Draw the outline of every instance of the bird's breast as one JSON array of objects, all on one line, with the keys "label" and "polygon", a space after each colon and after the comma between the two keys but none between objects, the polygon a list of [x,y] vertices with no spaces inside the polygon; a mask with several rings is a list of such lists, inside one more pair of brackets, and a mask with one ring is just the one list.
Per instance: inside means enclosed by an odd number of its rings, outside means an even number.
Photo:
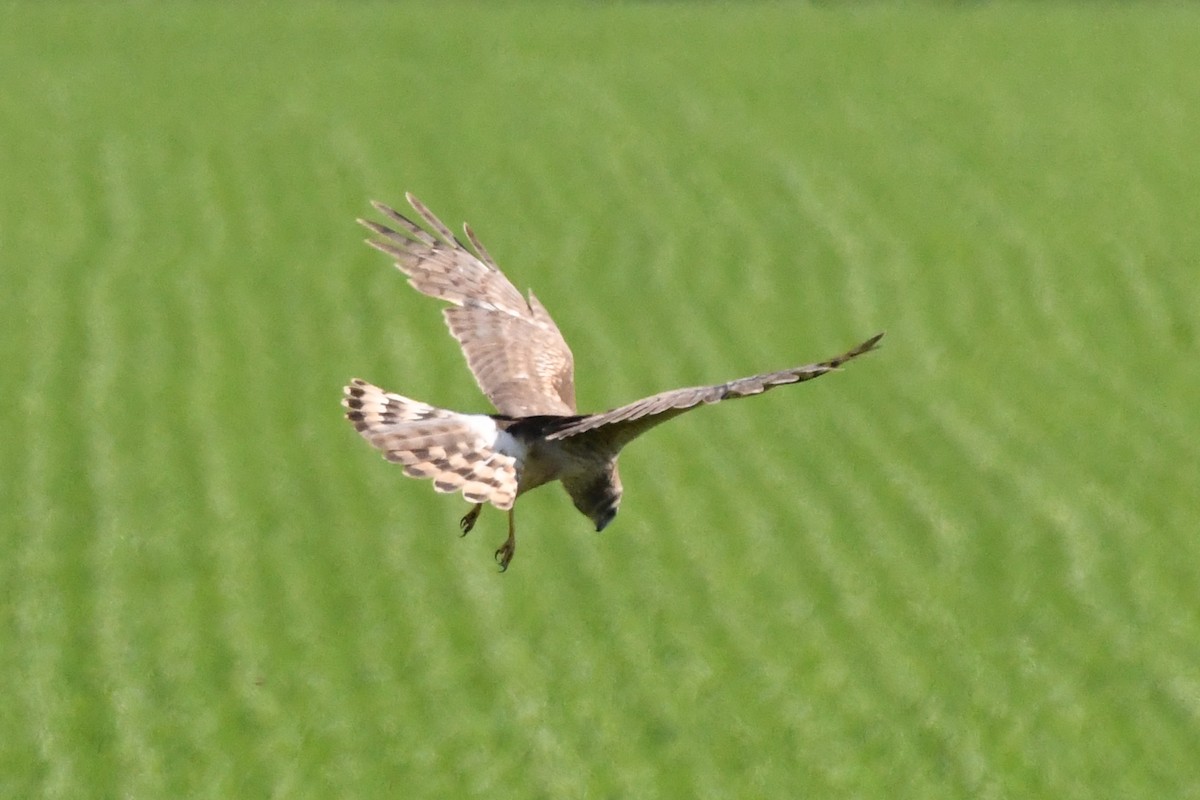
[{"label": "bird's breast", "polygon": [[595,472],[604,468],[605,460],[560,441],[549,441],[541,438],[526,442],[526,451],[518,476],[518,494],[524,493],[544,484],[570,476]]}]

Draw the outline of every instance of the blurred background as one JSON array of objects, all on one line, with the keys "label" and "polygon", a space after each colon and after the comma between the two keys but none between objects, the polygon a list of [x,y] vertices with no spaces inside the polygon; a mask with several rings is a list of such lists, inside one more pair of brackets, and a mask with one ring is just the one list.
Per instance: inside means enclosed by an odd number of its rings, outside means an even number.
[{"label": "blurred background", "polygon": [[[0,797],[65,797],[1200,797],[1200,460],[1200,319],[1200,10],[1188,4],[998,4],[814,7],[796,4],[158,4],[6,3],[0,28],[0,311],[0,683]],[[467,219],[516,286],[535,289],[575,350],[580,409],[601,410],[659,391],[824,359],[883,329],[883,349],[820,381],[693,413],[638,440],[621,459],[626,494],[619,519],[598,536],[556,486],[521,499],[519,556],[502,576],[491,558],[505,534],[504,515],[489,510],[467,538],[456,537],[465,502],[408,479],[361,442],[341,416],[340,388],[352,376],[458,411],[488,412],[433,301],[415,294],[354,223],[374,198],[399,207],[410,190],[455,229]]]}]

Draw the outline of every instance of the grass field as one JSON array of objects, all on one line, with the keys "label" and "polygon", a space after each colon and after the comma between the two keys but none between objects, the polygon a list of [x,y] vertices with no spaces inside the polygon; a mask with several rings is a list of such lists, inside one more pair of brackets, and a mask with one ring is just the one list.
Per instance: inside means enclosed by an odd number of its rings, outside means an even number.
[{"label": "grass field", "polygon": [[[0,686],[0,798],[515,797],[1200,798],[1200,8],[1191,5],[806,8],[781,4],[580,4],[409,8],[364,4],[6,4],[0,12],[0,305]],[[650,434],[624,454],[622,514],[598,536],[556,487],[521,499],[519,553],[505,576],[491,562],[505,519],[492,511],[461,541],[455,524],[467,506],[384,464],[341,419],[340,386],[353,375],[456,410],[487,409],[431,301],[410,290],[354,223],[372,197],[399,205],[409,189],[452,225],[466,218],[519,287],[534,287],[575,349],[581,408],[599,410],[657,391],[819,360],[884,329],[884,349],[816,382],[692,414]]]}]

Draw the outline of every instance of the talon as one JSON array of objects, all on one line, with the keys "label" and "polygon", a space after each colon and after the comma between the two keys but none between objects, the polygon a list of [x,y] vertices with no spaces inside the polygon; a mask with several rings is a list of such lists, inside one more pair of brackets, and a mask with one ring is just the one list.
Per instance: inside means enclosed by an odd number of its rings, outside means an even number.
[{"label": "talon", "polygon": [[500,567],[500,572],[506,572],[515,552],[515,539],[509,538],[496,550],[494,556]]},{"label": "talon", "polygon": [[459,522],[459,526],[462,532],[459,536],[464,536],[472,530],[477,520],[482,509],[482,504],[476,504],[473,508],[464,515]]},{"label": "talon", "polygon": [[494,556],[500,567],[500,572],[505,572],[515,553],[515,529],[513,511],[509,510],[509,533],[508,537],[505,541],[495,552]]}]

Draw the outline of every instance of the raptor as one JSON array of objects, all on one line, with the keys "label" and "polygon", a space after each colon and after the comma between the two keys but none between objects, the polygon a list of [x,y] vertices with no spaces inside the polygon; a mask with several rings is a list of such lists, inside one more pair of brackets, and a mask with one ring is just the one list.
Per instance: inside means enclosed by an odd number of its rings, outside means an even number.
[{"label": "raptor", "polygon": [[368,220],[358,221],[376,235],[367,243],[390,256],[418,292],[449,302],[443,313],[451,334],[457,339],[478,385],[497,410],[497,414],[469,414],[438,408],[385,390],[357,378],[344,387],[345,416],[364,439],[411,477],[432,479],[436,492],[460,492],[473,506],[459,522],[464,535],[472,529],[486,503],[508,513],[508,537],[494,554],[502,572],[507,569],[516,549],[514,506],[520,495],[552,481],[560,481],[577,509],[602,531],[617,513],[623,493],[616,460],[623,447],[651,428],[698,406],[759,394],[777,386],[803,382],[820,376],[875,348],[884,334],[877,334],[844,353],[824,361],[707,386],[673,389],[601,413],[581,414],[576,409],[573,356],[554,321],[532,292],[524,297],[504,275],[469,226],[463,225],[468,247],[410,193],[406,198],[426,228],[378,201],[372,205],[395,227]]}]

